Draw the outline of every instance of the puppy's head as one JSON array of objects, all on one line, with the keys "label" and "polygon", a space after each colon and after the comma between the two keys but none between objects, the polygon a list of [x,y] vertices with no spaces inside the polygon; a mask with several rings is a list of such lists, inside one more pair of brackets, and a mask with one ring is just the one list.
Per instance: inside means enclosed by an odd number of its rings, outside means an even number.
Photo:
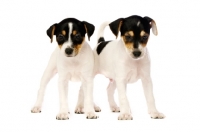
[{"label": "puppy's head", "polygon": [[152,27],[152,31],[154,35],[157,35],[157,29],[155,21],[149,17],[142,17],[134,15],[126,18],[120,18],[114,21],[109,24],[111,30],[116,37],[118,36],[119,31],[121,32],[121,36],[122,40],[124,43],[127,53],[134,59],[139,59],[143,57],[145,53],[146,50],[144,50],[147,44],[150,34],[150,30]]},{"label": "puppy's head", "polygon": [[88,39],[89,41],[95,29],[94,25],[91,24],[85,21],[82,21],[82,22],[74,18],[69,18],[62,20],[60,23],[56,23],[49,27],[48,31],[47,29],[47,34],[50,38],[52,43],[53,39],[53,35],[56,35],[56,40],[60,49],[61,49],[61,53],[65,55],[67,57],[73,57],[77,55],[81,49],[83,42],[84,44],[85,39],[85,35],[87,32]]}]

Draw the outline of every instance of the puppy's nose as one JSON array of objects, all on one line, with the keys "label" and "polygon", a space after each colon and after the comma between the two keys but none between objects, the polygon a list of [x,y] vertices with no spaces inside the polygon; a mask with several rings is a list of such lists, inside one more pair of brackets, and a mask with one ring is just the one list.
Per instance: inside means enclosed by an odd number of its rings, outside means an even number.
[{"label": "puppy's nose", "polygon": [[134,51],[133,54],[135,57],[139,57],[141,54],[141,52],[139,51]]},{"label": "puppy's nose", "polygon": [[68,55],[72,54],[73,50],[72,48],[66,48],[65,51],[66,54]]}]

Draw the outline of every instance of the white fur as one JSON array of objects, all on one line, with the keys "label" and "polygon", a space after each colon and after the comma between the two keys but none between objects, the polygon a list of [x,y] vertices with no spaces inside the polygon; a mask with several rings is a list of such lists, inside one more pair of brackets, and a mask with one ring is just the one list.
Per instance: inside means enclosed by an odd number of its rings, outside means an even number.
[{"label": "white fur", "polygon": [[[100,107],[94,106],[93,101],[92,88],[93,90],[93,74],[94,62],[94,58],[92,50],[86,41],[84,41],[81,48],[79,52],[76,56],[72,57],[66,57],[65,52],[66,47],[71,46],[71,41],[66,42],[68,43],[63,44],[62,48],[57,47],[51,56],[48,64],[46,69],[45,70],[41,80],[40,87],[35,105],[34,106],[31,111],[34,113],[37,113],[41,111],[42,104],[46,87],[51,78],[57,73],[58,73],[59,77],[58,82],[58,86],[60,101],[60,110],[56,118],[60,120],[64,120],[69,118],[68,97],[68,82],[71,81],[81,81],[82,83],[79,94],[79,97],[75,111],[76,112],[82,112],[83,114],[83,107],[87,118],[97,118],[96,113],[95,115],[94,107],[99,109],[100,111]],[[69,24],[70,32],[71,34],[72,30],[72,23]]]},{"label": "white fur", "polygon": [[141,25],[140,24],[140,21],[138,21],[137,26]]},{"label": "white fur", "polygon": [[[150,75],[150,61],[149,54],[147,48],[145,48],[139,49],[145,52],[139,59],[134,59],[126,50],[124,43],[122,39],[118,40],[115,40],[107,44],[106,46],[99,55],[97,54],[96,49],[97,48],[94,49],[95,61],[95,68],[96,72],[94,73],[99,73],[104,75],[111,80],[113,81],[109,83],[108,90],[108,100],[112,111],[117,112],[119,111],[119,109],[114,100],[113,96],[115,88],[117,88],[119,99],[120,109],[120,114],[118,118],[118,119],[123,120],[132,119],[131,111],[130,108],[128,100],[126,94],[126,87],[127,83],[131,83],[135,82],[139,79],[141,79],[144,91],[144,95],[145,95],[149,113],[152,118],[164,118],[163,114],[158,112],[156,108],[153,94],[152,85],[152,81]],[[104,29],[108,23],[109,22],[106,22],[101,25],[98,38],[103,37],[103,33]]]}]

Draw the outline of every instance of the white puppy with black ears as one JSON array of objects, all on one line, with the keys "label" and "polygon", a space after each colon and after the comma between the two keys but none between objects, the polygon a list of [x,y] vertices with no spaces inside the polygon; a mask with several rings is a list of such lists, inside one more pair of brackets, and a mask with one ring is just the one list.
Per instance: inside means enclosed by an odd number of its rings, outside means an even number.
[{"label": "white puppy with black ears", "polygon": [[58,82],[59,95],[60,99],[60,110],[56,117],[56,119],[60,120],[64,120],[69,119],[68,97],[67,99],[68,91],[68,81],[81,81],[82,83],[79,93],[79,96],[76,108],[75,109],[75,113],[85,113],[88,119],[96,119],[97,117],[95,113],[100,111],[100,108],[93,104],[93,97],[92,93],[93,87],[93,76],[94,60],[94,56],[92,50],[88,44],[85,40],[85,34],[87,33],[89,40],[92,35],[95,29],[94,25],[91,24],[85,21],[80,21],[74,18],[68,18],[63,20],[59,23],[54,24],[47,30],[47,34],[50,38],[52,43],[53,35],[56,35],[56,39],[58,46],[52,54],[46,69],[45,70],[40,83],[40,90],[39,88],[37,99],[35,104],[31,111],[33,113],[40,113],[44,96],[44,93],[47,85],[51,78],[58,72],[59,77]]},{"label": "white puppy with black ears", "polygon": [[[148,108],[148,111],[151,117],[161,119],[166,117],[156,109],[155,102],[153,94],[153,90],[152,81],[150,75],[150,60],[148,51],[146,46],[150,35],[150,30],[152,27],[153,34],[157,36],[157,29],[156,24],[154,20],[148,17],[142,17],[134,15],[126,18],[120,18],[112,22],[106,22],[101,25],[98,35],[98,44],[94,50],[95,58],[95,74],[102,74],[109,78],[110,82],[107,89],[108,99],[110,107],[113,112],[120,112],[120,115],[118,117],[119,120],[131,120],[132,118],[131,112],[128,100],[126,94],[126,87],[127,83],[131,83],[135,82],[139,79],[141,79]],[[121,32],[121,39],[117,40],[109,41],[105,41],[103,35],[104,30],[107,25],[109,25],[110,29],[117,38],[119,31]],[[119,99],[119,103],[120,107],[117,106],[114,100],[113,93],[114,95],[115,88],[117,88]]]}]

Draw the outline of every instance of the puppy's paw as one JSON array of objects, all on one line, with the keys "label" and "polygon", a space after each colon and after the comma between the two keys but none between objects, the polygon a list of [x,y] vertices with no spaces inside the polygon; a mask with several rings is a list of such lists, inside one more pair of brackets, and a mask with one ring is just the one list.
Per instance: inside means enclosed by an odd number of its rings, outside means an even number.
[{"label": "puppy's paw", "polygon": [[83,107],[76,107],[75,112],[77,114],[84,114]]},{"label": "puppy's paw", "polygon": [[161,119],[165,118],[165,115],[161,113],[157,112],[149,112],[150,115],[152,119]]},{"label": "puppy's paw", "polygon": [[120,112],[120,108],[117,106],[113,106],[109,108],[112,110],[110,111],[115,112]]},{"label": "puppy's paw", "polygon": [[69,119],[68,112],[66,113],[59,113],[56,117],[57,120],[68,120]]},{"label": "puppy's paw", "polygon": [[118,116],[118,120],[133,120],[133,116],[132,118],[131,114],[127,113],[123,113]]},{"label": "puppy's paw", "polygon": [[41,113],[41,107],[38,107],[36,106],[32,108],[31,111],[33,113]]},{"label": "puppy's paw", "polygon": [[95,112],[101,112],[101,111],[100,107],[95,105],[94,108]]},{"label": "puppy's paw", "polygon": [[87,112],[86,114],[86,118],[89,119],[97,119],[99,117],[94,113],[96,112]]}]

